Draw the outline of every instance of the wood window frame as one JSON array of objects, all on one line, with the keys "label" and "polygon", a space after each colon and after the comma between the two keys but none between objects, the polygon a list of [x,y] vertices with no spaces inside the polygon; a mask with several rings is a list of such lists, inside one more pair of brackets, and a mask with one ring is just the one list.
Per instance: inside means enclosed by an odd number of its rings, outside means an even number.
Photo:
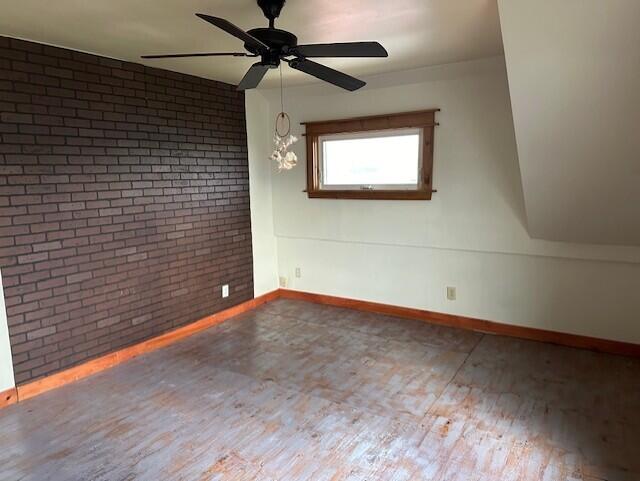
[{"label": "wood window frame", "polygon": [[[438,124],[435,120],[435,115],[440,109],[427,110],[325,121],[303,122],[305,129],[307,165],[307,191],[308,198],[351,199],[391,200],[431,200],[433,192],[433,155],[434,133],[435,128]],[[401,190],[350,190],[321,189],[320,167],[320,145],[319,138],[326,135],[403,129],[404,128],[418,128],[422,130],[422,155],[421,176],[417,189]]]}]

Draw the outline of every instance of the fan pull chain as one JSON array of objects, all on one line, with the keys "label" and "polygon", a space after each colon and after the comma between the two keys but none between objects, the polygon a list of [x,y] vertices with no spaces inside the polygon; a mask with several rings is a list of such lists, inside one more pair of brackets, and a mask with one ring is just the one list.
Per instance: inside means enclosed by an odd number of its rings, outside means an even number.
[{"label": "fan pull chain", "polygon": [[[283,83],[282,68],[282,64],[280,64],[279,69],[280,80],[281,100],[281,109],[280,113],[276,116],[276,134],[281,138],[285,138],[290,135],[291,124],[289,116],[284,109],[284,98]],[[287,125],[285,133],[280,133],[279,126],[280,120],[284,124],[285,120]]]},{"label": "fan pull chain", "polygon": [[281,113],[284,113],[284,101],[283,84],[282,69],[282,65],[280,62],[279,69],[280,80],[281,100]]},{"label": "fan pull chain", "polygon": [[[279,67],[281,99],[281,112],[276,116],[274,142],[276,148],[269,158],[277,163],[279,171],[288,170],[292,169],[297,163],[297,157],[295,153],[288,150],[290,146],[298,140],[296,137],[290,134],[291,126],[290,116],[284,110],[284,91],[283,86],[282,63]],[[279,124],[282,120],[283,124],[286,120],[286,132],[279,132]]]}]

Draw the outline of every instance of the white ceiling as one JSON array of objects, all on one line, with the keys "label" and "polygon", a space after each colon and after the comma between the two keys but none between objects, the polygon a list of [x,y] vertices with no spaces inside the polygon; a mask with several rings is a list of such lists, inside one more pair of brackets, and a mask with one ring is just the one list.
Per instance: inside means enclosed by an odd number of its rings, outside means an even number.
[{"label": "white ceiling", "polygon": [[515,129],[529,231],[532,236],[544,239],[594,243],[640,245],[640,49],[640,0],[499,0],[500,11]]},{"label": "white ceiling", "polygon": [[[267,22],[254,0],[1,0],[0,34],[47,43],[237,84],[254,60],[241,58],[151,60],[141,61],[139,55],[207,51],[242,51],[242,42],[196,18],[194,13],[204,13],[225,18],[244,29],[267,26]],[[297,34],[300,43],[378,40],[386,47],[390,55],[388,59],[328,59],[323,63],[355,75],[368,75],[473,59],[502,54],[502,45],[496,0],[302,0],[289,0],[275,26]],[[284,67],[285,79],[292,83],[314,82],[313,78]],[[274,86],[278,77],[276,72],[271,71],[264,86]]]}]

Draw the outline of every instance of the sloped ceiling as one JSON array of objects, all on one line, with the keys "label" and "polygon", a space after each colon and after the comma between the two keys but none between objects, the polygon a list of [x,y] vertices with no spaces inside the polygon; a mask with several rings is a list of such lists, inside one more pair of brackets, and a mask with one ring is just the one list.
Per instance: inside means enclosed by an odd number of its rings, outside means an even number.
[{"label": "sloped ceiling", "polygon": [[[242,51],[242,42],[194,17],[196,11],[226,18],[242,28],[264,27],[268,24],[254,0],[4,0],[0,15],[0,34],[27,39],[155,66],[237,84],[254,60],[239,58],[212,59],[208,58],[141,61],[139,55],[207,51]],[[502,49],[496,0],[317,0],[288,0],[275,26],[297,34],[300,43],[379,40],[390,53],[389,59],[327,59],[324,63],[335,68],[340,68],[353,75],[368,75],[499,55]],[[313,78],[285,67],[282,72],[289,83],[314,83]],[[278,78],[277,72],[270,71],[263,86],[274,86]]]},{"label": "sloped ceiling", "polygon": [[499,0],[499,8],[529,232],[535,238],[591,243],[640,245],[640,0]]}]

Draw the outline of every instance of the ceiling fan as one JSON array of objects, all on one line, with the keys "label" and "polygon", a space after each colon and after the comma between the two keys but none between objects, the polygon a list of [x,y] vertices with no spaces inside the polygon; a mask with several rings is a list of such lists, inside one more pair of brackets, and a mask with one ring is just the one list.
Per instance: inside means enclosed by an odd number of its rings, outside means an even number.
[{"label": "ceiling fan", "polygon": [[308,58],[329,57],[387,57],[388,53],[379,42],[357,42],[298,45],[296,36],[289,32],[275,28],[275,19],[278,18],[286,0],[256,0],[269,22],[269,28],[256,28],[245,31],[224,19],[198,13],[196,16],[243,41],[245,49],[249,52],[230,52],[154,55],[146,55],[141,58],[149,59],[220,56],[249,57],[260,57],[260,61],[252,65],[238,85],[238,90],[256,88],[268,70],[280,67],[281,60],[288,63],[290,67],[352,92],[364,86],[365,82],[346,74],[310,60]]}]

